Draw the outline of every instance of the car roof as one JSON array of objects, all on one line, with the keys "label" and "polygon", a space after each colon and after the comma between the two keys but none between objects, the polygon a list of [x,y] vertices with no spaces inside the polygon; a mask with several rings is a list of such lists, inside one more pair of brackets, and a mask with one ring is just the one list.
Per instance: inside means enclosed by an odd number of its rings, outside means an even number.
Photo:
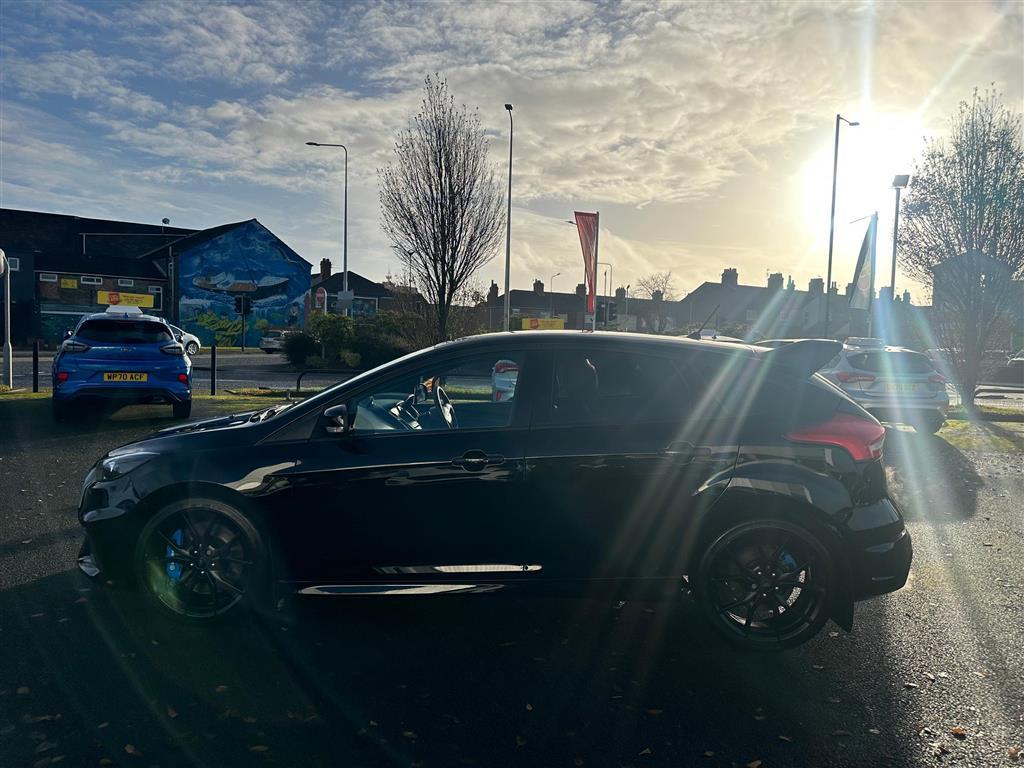
[{"label": "car roof", "polygon": [[734,354],[738,350],[744,350],[755,356],[766,351],[751,344],[713,341],[709,339],[695,340],[684,337],[663,336],[614,331],[546,330],[524,330],[509,332],[498,332],[476,335],[438,344],[430,349],[486,347],[503,341],[530,346],[563,346],[567,344],[605,344],[612,345],[623,344],[654,347],[660,347],[667,351],[711,351]]},{"label": "car roof", "polygon": [[100,319],[120,321],[150,321],[157,322],[169,325],[165,318],[143,314],[139,314],[100,312],[102,313],[92,313],[81,318],[80,323],[96,319]]},{"label": "car roof", "polygon": [[891,346],[877,347],[869,346],[863,347],[854,345],[852,346],[844,344],[843,352],[875,352],[904,353],[925,354],[909,348],[898,346]]}]

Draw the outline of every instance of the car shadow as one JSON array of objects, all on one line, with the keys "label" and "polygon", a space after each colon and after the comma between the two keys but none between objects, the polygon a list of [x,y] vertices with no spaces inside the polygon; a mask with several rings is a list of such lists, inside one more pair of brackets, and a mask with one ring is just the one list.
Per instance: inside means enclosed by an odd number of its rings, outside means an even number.
[{"label": "car shadow", "polygon": [[826,632],[794,652],[766,655],[739,652],[707,633],[691,605],[489,596],[301,603],[287,623],[276,614],[204,627],[156,618],[134,594],[102,590],[72,571],[0,592],[0,621],[8,663],[0,671],[0,730],[13,764],[33,764],[42,745],[48,755],[67,754],[69,765],[139,755],[149,764],[248,765],[256,752],[289,765],[743,765],[758,759],[769,765],[862,765],[864,755],[885,754],[896,764],[911,764],[904,735],[916,729],[913,712],[877,712],[900,684],[885,673],[904,649],[870,647],[857,636]]},{"label": "car shadow", "polygon": [[936,435],[888,427],[886,431],[884,454],[889,490],[900,505],[908,522],[926,520],[932,524],[972,517],[977,511],[977,494],[983,483],[971,460],[940,433]]}]

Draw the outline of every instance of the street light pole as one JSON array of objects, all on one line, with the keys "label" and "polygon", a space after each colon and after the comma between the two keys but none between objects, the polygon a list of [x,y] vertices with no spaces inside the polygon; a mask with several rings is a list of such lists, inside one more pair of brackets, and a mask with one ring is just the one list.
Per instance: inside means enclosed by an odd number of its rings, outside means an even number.
[{"label": "street light pole", "polygon": [[549,314],[553,314],[553,297],[554,293],[553,289],[554,285],[554,279],[562,274],[558,272],[551,275],[549,282]]},{"label": "street light pole", "polygon": [[510,253],[511,219],[512,176],[513,164],[513,137],[514,127],[512,111],[514,106],[510,103],[506,103],[504,107],[508,111],[510,124],[509,143],[508,194],[507,204],[506,227],[505,282],[504,288],[505,292],[505,330],[511,330],[510,317],[511,313],[510,296]]},{"label": "street light pole", "polygon": [[825,289],[825,315],[823,336],[828,339],[830,312],[831,280],[832,271],[836,199],[839,137],[840,122],[846,122],[851,128],[860,124],[855,121],[849,121],[837,112],[835,122],[833,176],[828,253],[827,275]]},{"label": "street light pole", "polygon": [[3,357],[3,382],[8,388],[13,389],[13,354],[11,342],[11,319],[10,315],[11,295],[11,271],[10,264],[3,249],[0,249],[0,266],[4,279],[4,334]]},{"label": "street light pole", "polygon": [[908,173],[894,176],[893,185],[896,192],[895,201],[893,232],[892,257],[890,286],[891,290],[891,302],[895,303],[896,299],[895,282],[897,258],[898,230],[900,197],[902,188],[908,187],[909,179]]},{"label": "street light pole", "polygon": [[345,145],[337,143],[322,143],[310,141],[305,143],[309,146],[319,147],[342,148],[344,151],[344,180],[343,203],[344,210],[343,217],[343,284],[342,288],[347,300],[348,288],[349,283],[348,279],[347,258],[347,202],[348,180],[348,151]]},{"label": "street light pole", "polygon": [[[613,268],[612,263],[597,261],[595,265],[599,266],[603,265],[607,268],[605,272],[605,288],[606,310],[605,329],[607,330],[609,319],[609,300],[608,289],[609,279],[613,280]],[[595,330],[596,328],[596,312],[595,310]]]}]

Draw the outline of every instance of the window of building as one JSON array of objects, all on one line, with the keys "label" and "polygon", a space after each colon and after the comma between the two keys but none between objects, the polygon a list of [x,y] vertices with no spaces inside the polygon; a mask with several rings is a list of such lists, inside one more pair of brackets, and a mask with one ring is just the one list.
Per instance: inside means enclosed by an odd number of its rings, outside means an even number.
[{"label": "window of building", "polygon": [[118,287],[134,287],[134,280],[130,278],[118,278]]},{"label": "window of building", "polygon": [[20,257],[7,257],[7,262],[11,271],[20,271]]},{"label": "window of building", "polygon": [[57,282],[57,275],[53,273],[39,273],[39,282]]},{"label": "window of building", "polygon": [[80,276],[80,283],[83,285],[101,285],[103,281],[100,277],[92,276]]},{"label": "window of building", "polygon": [[154,296],[154,306],[153,308],[158,310],[162,309],[162,286],[151,285],[146,288],[148,293]]},{"label": "window of building", "polygon": [[522,352],[508,353],[494,352],[427,364],[419,372],[380,382],[354,404],[353,431],[365,434],[387,434],[479,429],[498,429],[511,426],[522,362]]}]

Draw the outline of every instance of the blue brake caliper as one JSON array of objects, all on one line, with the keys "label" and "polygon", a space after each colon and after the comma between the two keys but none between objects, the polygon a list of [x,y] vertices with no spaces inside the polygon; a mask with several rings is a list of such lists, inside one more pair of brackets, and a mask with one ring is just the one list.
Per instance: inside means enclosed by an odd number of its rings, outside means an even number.
[{"label": "blue brake caliper", "polygon": [[787,572],[792,571],[797,567],[797,563],[795,559],[788,551],[785,551],[780,558],[780,561],[785,568]]},{"label": "blue brake caliper", "polygon": [[[167,563],[166,570],[168,575],[175,581],[180,580],[182,573],[181,562],[172,561]],[[177,528],[171,536],[172,541],[180,547],[183,542],[183,531]],[[169,545],[166,549],[166,555],[169,557],[175,554]]]}]

